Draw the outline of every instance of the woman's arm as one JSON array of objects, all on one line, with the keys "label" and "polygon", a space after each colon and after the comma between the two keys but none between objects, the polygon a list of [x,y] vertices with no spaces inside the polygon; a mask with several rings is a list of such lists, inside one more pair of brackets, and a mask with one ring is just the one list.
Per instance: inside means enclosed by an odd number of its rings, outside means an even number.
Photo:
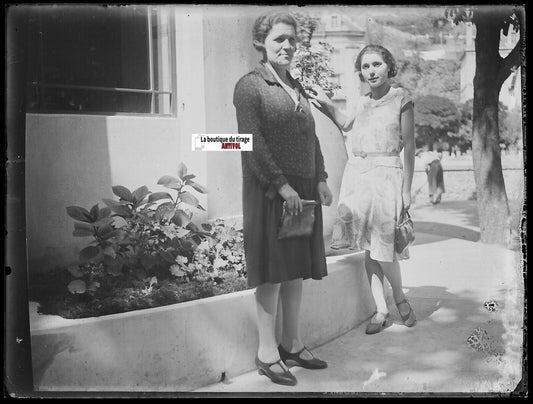
[{"label": "woman's arm", "polygon": [[315,133],[315,158],[316,176],[318,184],[318,192],[320,197],[321,203],[327,206],[330,206],[332,202],[332,194],[327,184],[326,180],[328,176],[325,170],[324,160],[319,141],[319,140]]},{"label": "woman's arm", "polygon": [[414,119],[414,109],[411,101],[402,111],[401,116],[401,132],[404,145],[404,170],[403,193],[404,203],[407,210],[411,206],[411,189],[414,171],[415,159]]},{"label": "woman's arm", "polygon": [[319,86],[315,86],[310,90],[308,91],[309,97],[315,100],[322,106],[327,109],[331,119],[334,120],[335,124],[344,132],[348,132],[352,129],[355,118],[355,114],[353,113],[348,115],[341,111],[324,92]]}]

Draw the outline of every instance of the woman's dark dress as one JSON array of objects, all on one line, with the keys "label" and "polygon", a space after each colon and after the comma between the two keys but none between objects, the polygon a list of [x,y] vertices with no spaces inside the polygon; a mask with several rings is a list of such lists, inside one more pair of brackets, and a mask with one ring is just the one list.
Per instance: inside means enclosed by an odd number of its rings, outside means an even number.
[{"label": "woman's dark dress", "polygon": [[317,187],[318,181],[325,181],[327,177],[309,103],[301,86],[289,76],[299,96],[298,107],[268,69],[261,63],[253,71],[242,77],[236,85],[233,100],[237,112],[238,132],[242,134],[253,134],[253,151],[241,152],[243,176],[243,231],[247,273],[249,286],[254,287],[264,283],[277,283],[300,278],[322,279],[327,273],[323,235],[322,212],[320,203],[316,206],[314,231],[312,237],[277,240],[278,228],[281,219],[283,199],[276,190],[286,183],[290,184],[302,199],[311,199],[320,202]]}]

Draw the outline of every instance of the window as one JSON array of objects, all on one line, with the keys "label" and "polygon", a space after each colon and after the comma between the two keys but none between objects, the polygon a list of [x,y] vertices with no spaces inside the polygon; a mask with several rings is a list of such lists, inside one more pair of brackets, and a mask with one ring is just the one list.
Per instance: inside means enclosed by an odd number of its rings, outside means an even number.
[{"label": "window", "polygon": [[77,6],[36,6],[31,9],[28,26],[29,30],[27,44],[27,111],[35,112],[103,113],[107,114],[122,113],[173,114],[173,89],[174,65],[172,58],[172,26],[168,9],[149,6]]},{"label": "window", "polygon": [[335,16],[331,16],[331,27],[334,28],[338,28],[339,26],[338,16],[334,15]]}]

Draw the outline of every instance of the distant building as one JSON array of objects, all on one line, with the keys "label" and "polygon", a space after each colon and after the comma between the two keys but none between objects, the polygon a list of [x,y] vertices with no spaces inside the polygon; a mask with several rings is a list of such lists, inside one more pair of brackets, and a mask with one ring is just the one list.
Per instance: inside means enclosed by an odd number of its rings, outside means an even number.
[{"label": "distant building", "polygon": [[354,100],[357,95],[361,93],[360,81],[355,71],[354,63],[358,53],[366,44],[366,31],[350,20],[347,16],[340,13],[320,13],[320,25],[313,34],[312,43],[326,42],[333,46],[334,51],[331,57],[331,61],[330,66],[336,73],[332,79],[340,85],[341,89],[337,90],[333,99],[342,109],[349,108],[354,105]]}]

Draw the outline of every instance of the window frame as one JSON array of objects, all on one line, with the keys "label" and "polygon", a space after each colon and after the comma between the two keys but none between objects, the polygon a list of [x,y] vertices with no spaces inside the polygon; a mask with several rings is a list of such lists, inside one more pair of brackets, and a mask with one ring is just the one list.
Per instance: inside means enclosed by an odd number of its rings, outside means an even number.
[{"label": "window frame", "polygon": [[[40,81],[27,81],[26,86],[39,88],[39,98],[44,108],[26,112],[34,114],[60,114],[77,115],[132,116],[159,117],[177,117],[177,85],[176,74],[177,70],[176,61],[175,15],[164,8],[159,8],[155,5],[147,5],[148,58],[149,63],[148,72],[149,88],[145,89],[122,87],[115,87],[84,85],[63,84]],[[133,94],[150,94],[150,112],[98,111],[86,111],[55,109],[46,107],[45,98],[47,88],[98,91]],[[162,55],[154,53],[154,35],[152,19],[161,15],[165,10],[168,24],[168,62],[169,78],[169,89],[160,90],[154,88],[155,75],[161,61],[157,59]],[[155,112],[158,95],[165,95],[169,96],[168,107],[168,112]],[[40,62],[39,71],[39,77],[43,76],[42,56],[43,44],[41,39],[38,58]],[[156,31],[158,37],[161,31]]]}]

